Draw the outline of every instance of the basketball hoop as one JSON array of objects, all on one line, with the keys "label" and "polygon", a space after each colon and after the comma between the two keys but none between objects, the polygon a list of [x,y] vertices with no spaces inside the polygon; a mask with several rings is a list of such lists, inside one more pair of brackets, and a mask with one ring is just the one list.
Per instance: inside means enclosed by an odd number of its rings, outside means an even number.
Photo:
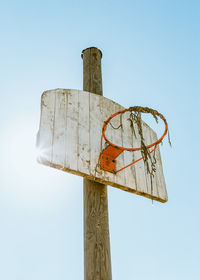
[{"label": "basketball hoop", "polygon": [[[112,143],[106,136],[105,133],[108,125],[111,119],[112,119],[118,115],[124,114],[126,112],[137,112],[137,114],[142,113],[151,113],[156,120],[157,122],[157,117],[161,118],[163,121],[165,125],[165,129],[163,134],[158,140],[153,143],[144,147],[147,149],[154,147],[153,150],[149,151],[149,153],[153,153],[156,149],[158,144],[160,144],[165,136],[166,136],[168,129],[168,125],[166,120],[164,116],[157,111],[146,107],[135,106],[117,112],[112,115],[105,121],[104,122],[102,129],[101,142],[100,165],[101,169],[115,174],[143,159],[144,159],[144,156],[129,164],[118,170],[116,170],[116,158],[124,151],[140,151],[143,149],[142,147],[138,148],[130,148],[122,147]],[[107,144],[107,145],[104,150],[103,147],[103,138]]]}]

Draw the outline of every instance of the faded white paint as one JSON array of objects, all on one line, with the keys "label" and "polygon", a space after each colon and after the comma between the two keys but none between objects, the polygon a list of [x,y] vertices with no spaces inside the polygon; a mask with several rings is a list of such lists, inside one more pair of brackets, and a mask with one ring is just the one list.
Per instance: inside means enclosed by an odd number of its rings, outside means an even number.
[{"label": "faded white paint", "polygon": [[[163,202],[167,202],[167,194],[160,154],[159,147],[156,151],[157,166],[155,175],[153,179],[153,190],[151,190],[150,178],[146,171],[142,160],[128,168],[120,172],[115,175],[100,169],[98,164],[100,152],[100,141],[103,123],[109,116],[118,111],[124,109],[122,106],[102,96],[91,93],[78,90],[60,89],[45,91],[42,96],[40,128],[38,134],[37,144],[41,151],[41,156],[37,159],[41,163],[78,175],[134,193]],[[138,134],[137,127],[135,127],[135,136],[128,120],[129,114],[128,112],[122,115],[122,129],[114,129],[109,125],[106,132],[107,137],[115,144],[126,147],[140,147],[140,138]],[[117,159],[117,170],[142,156],[140,152],[127,152],[122,153]],[[143,123],[143,130],[146,145],[156,141],[157,137],[155,133],[150,127]],[[113,126],[118,127],[120,123],[120,119],[118,114],[112,121]]]}]

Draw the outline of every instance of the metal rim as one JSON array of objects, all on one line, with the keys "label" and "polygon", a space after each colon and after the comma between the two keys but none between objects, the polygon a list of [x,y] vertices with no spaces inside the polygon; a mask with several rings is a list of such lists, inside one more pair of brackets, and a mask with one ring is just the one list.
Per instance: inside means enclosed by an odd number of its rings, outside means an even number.
[{"label": "metal rim", "polygon": [[[112,143],[113,142],[109,141],[105,134],[107,128],[107,124],[108,124],[110,120],[119,114],[122,114],[128,111],[137,111],[143,113],[150,113],[148,112],[147,112],[147,108],[143,107],[140,107],[134,106],[136,107],[131,107],[117,112],[110,116],[104,123],[102,128],[101,147],[101,152],[102,150],[102,143],[103,137],[108,144],[121,150],[132,151],[138,151],[142,149],[143,148],[125,148]],[[168,130],[168,125],[166,120],[162,114],[155,110],[152,111],[156,114],[154,115],[156,115],[162,119],[165,124],[165,130],[162,136],[155,142],[151,144],[146,146],[146,148],[150,148],[160,143],[166,135]],[[139,108],[141,109],[139,111],[138,107]]]}]

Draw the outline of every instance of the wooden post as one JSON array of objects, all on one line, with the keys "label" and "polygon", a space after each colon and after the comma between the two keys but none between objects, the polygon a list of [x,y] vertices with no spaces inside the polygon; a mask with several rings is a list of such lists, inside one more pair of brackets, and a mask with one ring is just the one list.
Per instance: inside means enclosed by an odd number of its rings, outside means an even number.
[{"label": "wooden post", "polygon": [[[107,186],[84,178],[84,280],[112,280],[111,267],[110,244],[109,233],[108,210],[107,190]],[[101,60],[102,54],[100,50],[94,47],[90,47],[82,51],[83,65],[83,90],[91,92],[96,94],[103,95],[102,88]]]}]

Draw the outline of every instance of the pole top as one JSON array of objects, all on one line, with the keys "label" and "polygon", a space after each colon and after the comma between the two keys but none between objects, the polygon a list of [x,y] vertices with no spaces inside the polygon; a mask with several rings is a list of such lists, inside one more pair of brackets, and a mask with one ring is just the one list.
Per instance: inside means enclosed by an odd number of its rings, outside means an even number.
[{"label": "pole top", "polygon": [[95,51],[100,53],[102,59],[102,51],[99,49],[95,47],[89,47],[87,48],[82,51],[81,58],[83,58],[83,55],[85,51],[91,50],[95,50]]}]

